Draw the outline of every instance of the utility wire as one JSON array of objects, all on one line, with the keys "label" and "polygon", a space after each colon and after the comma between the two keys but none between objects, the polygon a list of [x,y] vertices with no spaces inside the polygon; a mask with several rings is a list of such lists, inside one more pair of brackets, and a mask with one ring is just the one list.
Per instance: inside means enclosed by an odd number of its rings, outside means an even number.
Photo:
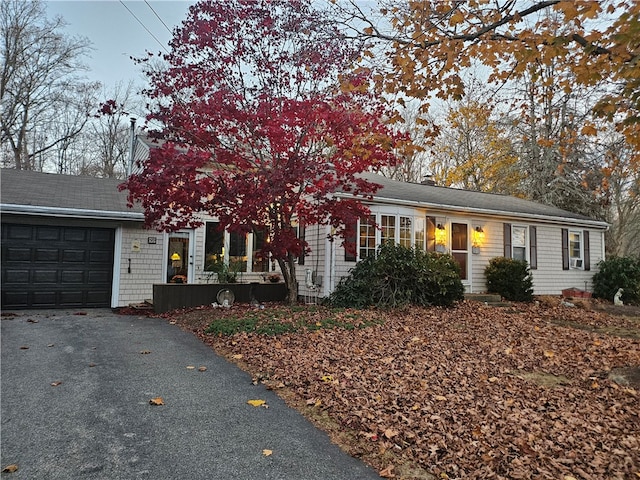
[{"label": "utility wire", "polygon": [[126,5],[123,1],[124,0],[120,0],[120,2],[125,8],[138,22],[161,47],[168,53],[169,53],[168,49],[166,47],[145,25]]},{"label": "utility wire", "polygon": [[163,20],[147,0],[144,0],[147,6],[148,6],[158,19],[164,26],[167,31],[171,34],[173,33]]}]

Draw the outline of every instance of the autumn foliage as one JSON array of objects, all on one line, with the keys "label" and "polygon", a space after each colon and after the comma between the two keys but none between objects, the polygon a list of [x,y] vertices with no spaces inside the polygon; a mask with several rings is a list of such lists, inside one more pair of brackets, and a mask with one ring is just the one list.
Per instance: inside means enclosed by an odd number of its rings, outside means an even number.
[{"label": "autumn foliage", "polygon": [[[324,328],[309,328],[274,336],[242,332],[229,336],[204,334],[206,325],[223,317],[253,315],[249,307],[234,307],[228,311],[203,309],[171,317],[252,373],[256,380],[277,391],[291,403],[331,431],[346,450],[372,464],[384,477],[414,479],[434,478],[585,479],[630,479],[640,474],[640,445],[638,414],[640,379],[640,335],[637,318],[614,317],[601,312],[567,307],[546,300],[539,304],[515,304],[512,308],[491,307],[463,301],[452,308],[416,308],[401,310],[346,310],[339,312],[316,308],[265,312],[263,318],[276,317],[297,325],[316,325],[324,318],[344,319]],[[348,330],[339,327],[357,321],[361,327]]]},{"label": "autumn foliage", "polygon": [[[376,191],[377,186],[356,177],[357,173],[393,163],[400,139],[383,122],[386,116],[383,106],[371,95],[369,71],[351,69],[359,51],[345,40],[338,30],[305,0],[223,1],[203,1],[191,6],[188,17],[174,33],[170,53],[161,56],[165,67],[154,70],[149,62],[150,135],[159,141],[148,159],[138,166],[138,172],[126,182],[131,202],[140,202],[145,210],[147,224],[167,231],[201,224],[203,212],[215,217],[230,231],[268,231],[268,240],[263,251],[278,261],[293,302],[297,294],[294,259],[306,250],[305,240],[296,238],[295,225],[330,224],[336,236],[368,210],[359,202]],[[333,193],[348,190],[355,198],[337,198]]]}]

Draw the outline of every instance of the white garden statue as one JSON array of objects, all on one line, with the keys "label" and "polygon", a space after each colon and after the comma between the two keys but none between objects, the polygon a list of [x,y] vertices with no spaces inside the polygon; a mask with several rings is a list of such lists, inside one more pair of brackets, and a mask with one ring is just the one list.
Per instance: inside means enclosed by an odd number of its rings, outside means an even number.
[{"label": "white garden statue", "polygon": [[621,288],[620,287],[614,296],[614,305],[619,306],[620,306],[624,305],[621,296],[622,298],[623,291],[625,291]]}]

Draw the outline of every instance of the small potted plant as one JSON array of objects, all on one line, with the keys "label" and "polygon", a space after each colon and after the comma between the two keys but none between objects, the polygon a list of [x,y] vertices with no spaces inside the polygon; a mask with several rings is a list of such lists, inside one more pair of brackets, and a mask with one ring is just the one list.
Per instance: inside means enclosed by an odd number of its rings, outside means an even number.
[{"label": "small potted plant", "polygon": [[272,283],[277,283],[281,281],[281,277],[280,274],[274,273],[273,273],[266,276],[266,280]]}]

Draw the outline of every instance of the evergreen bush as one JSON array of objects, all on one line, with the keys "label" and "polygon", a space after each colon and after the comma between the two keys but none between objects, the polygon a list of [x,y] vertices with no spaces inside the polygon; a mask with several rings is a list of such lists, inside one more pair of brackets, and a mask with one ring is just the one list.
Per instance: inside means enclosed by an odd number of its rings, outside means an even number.
[{"label": "evergreen bush", "polygon": [[612,302],[614,296],[619,288],[623,288],[622,302],[626,304],[636,304],[640,303],[640,257],[636,258],[632,257],[612,257],[598,263],[598,271],[593,277],[593,292],[595,297],[606,299]]},{"label": "evergreen bush", "polygon": [[450,255],[439,254],[405,247],[391,243],[385,243],[378,248],[375,256],[368,257],[357,263],[348,276],[343,278],[329,298],[329,303],[335,306],[362,308],[370,306],[387,307],[391,308],[408,305],[431,306],[448,306],[463,298],[464,288],[460,279],[459,266]]},{"label": "evergreen bush", "polygon": [[533,282],[527,261],[519,260],[502,257],[496,257],[491,260],[485,269],[485,275],[487,283],[487,288],[490,293],[498,294],[507,300],[512,301],[531,301],[533,298]]}]

